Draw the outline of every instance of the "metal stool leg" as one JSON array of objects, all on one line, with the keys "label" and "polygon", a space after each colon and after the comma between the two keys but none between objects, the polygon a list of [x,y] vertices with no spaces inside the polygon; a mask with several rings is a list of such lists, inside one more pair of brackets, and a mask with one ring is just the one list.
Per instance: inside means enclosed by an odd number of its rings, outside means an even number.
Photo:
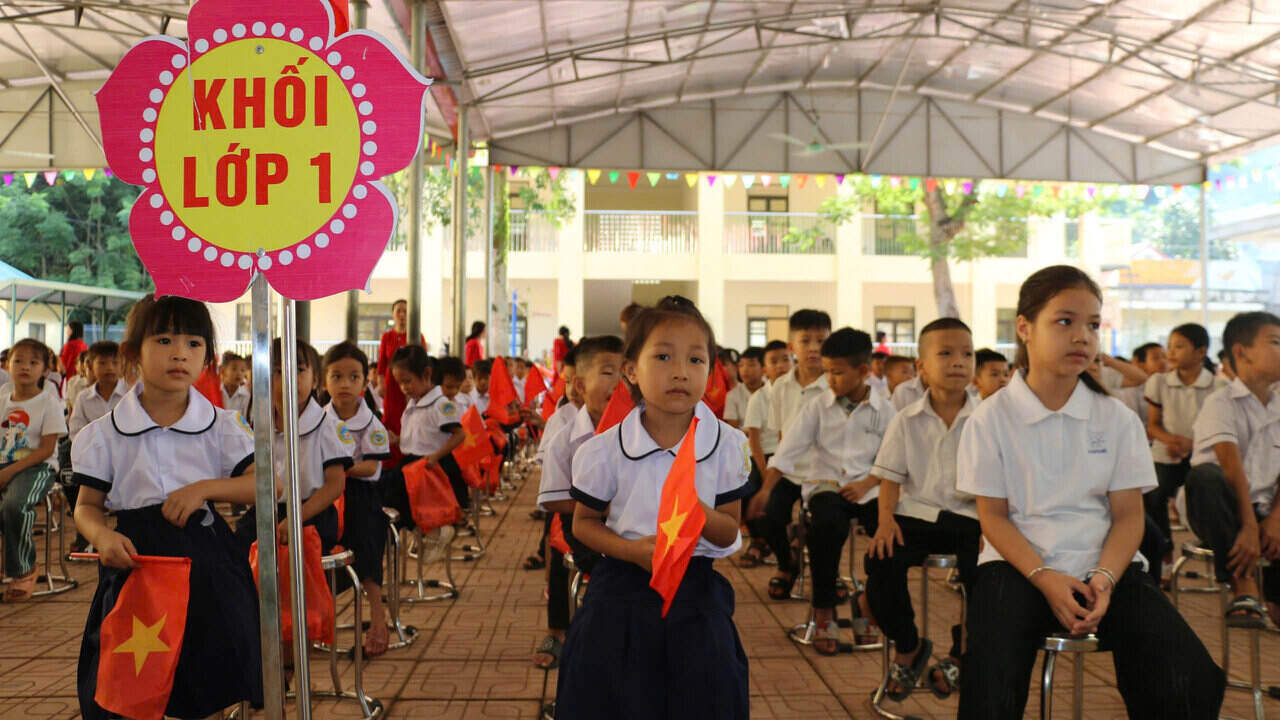
[{"label": "metal stool leg", "polygon": [[[871,700],[871,709],[878,716],[887,720],[917,720],[912,716],[899,715],[883,707],[882,704],[887,697],[887,687],[891,674],[893,641],[886,636],[877,645],[882,648],[882,681],[872,693]],[[922,641],[929,638],[928,603],[929,592],[928,587],[930,568],[955,569],[958,563],[955,555],[928,555],[921,566],[921,589],[920,616],[922,617],[920,637]],[[964,625],[966,608],[964,596],[962,591],[961,624]],[[918,687],[911,692],[927,689]]]},{"label": "metal stool leg", "polygon": [[[45,589],[34,591],[31,597],[41,597],[65,593],[78,587],[78,581],[70,577],[66,564],[65,529],[66,522],[54,523],[56,513],[53,500],[55,496],[62,498],[62,505],[65,506],[65,497],[61,484],[54,483],[45,497],[46,510],[45,529],[44,574],[38,576],[37,583],[45,584]],[[57,544],[56,560],[60,574],[54,574],[54,545],[55,537]]]},{"label": "metal stool leg", "polygon": [[[428,552],[426,536],[419,530],[415,528],[413,537],[417,548],[417,577],[413,579],[404,579],[402,583],[416,588],[417,593],[403,600],[409,604],[458,598],[459,590],[452,576],[451,563],[453,556],[451,549],[454,530],[452,526],[445,526],[434,531],[440,536],[432,543],[438,543],[439,549],[438,556],[443,562],[446,580],[427,579],[423,578],[423,568]],[[430,594],[426,592],[428,588],[443,589],[442,593]]]},{"label": "metal stool leg", "polygon": [[1045,654],[1042,671],[1041,704],[1041,720],[1050,720],[1052,712],[1053,675],[1055,670],[1057,657],[1061,652],[1073,653],[1073,668],[1072,717],[1076,720],[1083,720],[1083,672],[1084,654],[1099,651],[1099,643],[1096,636],[1075,637],[1064,634],[1056,634],[1047,637],[1042,647]]},{"label": "metal stool leg", "polygon": [[400,552],[400,534],[396,526],[398,515],[395,510],[383,508],[388,517],[388,535],[385,550],[386,563],[388,576],[383,586],[387,594],[387,603],[390,628],[396,633],[396,639],[388,645],[388,650],[394,650],[409,646],[418,638],[419,632],[416,626],[406,625],[400,619],[400,591],[401,575]]},{"label": "metal stool leg", "polygon": [[1050,720],[1052,716],[1053,678],[1058,652],[1046,649],[1043,662],[1041,696],[1040,700],[1041,714],[1041,720]]}]

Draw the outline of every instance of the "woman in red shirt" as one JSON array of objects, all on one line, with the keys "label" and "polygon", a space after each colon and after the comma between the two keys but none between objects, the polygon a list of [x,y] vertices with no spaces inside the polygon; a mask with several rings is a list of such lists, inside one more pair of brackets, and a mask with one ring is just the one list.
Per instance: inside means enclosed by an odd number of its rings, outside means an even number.
[{"label": "woman in red shirt", "polygon": [[474,321],[471,327],[471,332],[466,340],[464,352],[464,363],[466,367],[471,368],[475,362],[484,358],[484,340],[486,336],[486,324],[481,321]]},{"label": "woman in red shirt", "polygon": [[[394,380],[391,373],[391,360],[396,350],[407,345],[407,300],[399,299],[392,304],[394,327],[383,334],[380,340],[377,366],[383,377],[383,425],[397,436],[401,433],[401,417],[406,406],[406,399],[400,387]],[[393,459],[388,461],[390,468],[400,461],[398,443],[392,445]],[[426,348],[425,338],[420,336],[420,343]]]},{"label": "woman in red shirt", "polygon": [[68,340],[62,346],[59,358],[61,367],[60,371],[65,378],[69,378],[75,375],[77,369],[76,362],[80,354],[87,350],[87,345],[83,339],[83,323],[78,321],[70,321],[68,325]]},{"label": "woman in red shirt", "polygon": [[570,330],[565,326],[561,326],[558,331],[558,337],[554,340],[553,347],[553,368],[557,378],[563,370],[565,358],[575,345],[570,338]]}]

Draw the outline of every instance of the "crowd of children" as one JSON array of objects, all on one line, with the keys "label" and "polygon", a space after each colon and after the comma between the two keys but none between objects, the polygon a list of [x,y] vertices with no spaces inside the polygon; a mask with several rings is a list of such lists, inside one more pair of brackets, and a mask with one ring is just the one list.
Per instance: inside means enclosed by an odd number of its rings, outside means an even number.
[{"label": "crowd of children", "polygon": [[[1221,705],[1225,676],[1161,589],[1161,566],[1173,549],[1170,515],[1180,495],[1190,528],[1214,554],[1217,575],[1232,591],[1225,618],[1232,627],[1263,627],[1280,621],[1280,571],[1259,560],[1280,560],[1280,514],[1275,503],[1280,466],[1280,318],[1264,312],[1241,313],[1227,323],[1215,366],[1206,329],[1188,322],[1122,360],[1100,352],[1101,291],[1083,271],[1056,265],[1027,277],[1018,296],[1016,358],[978,347],[964,322],[944,317],[921,328],[913,358],[812,308],[791,314],[787,338],[737,352],[716,346],[713,330],[691,302],[676,295],[622,312],[623,336],[559,337],[555,404],[532,410],[523,390],[535,366],[524,358],[505,358],[515,400],[498,409],[490,392],[496,359],[478,356],[484,327],[474,329],[466,358],[430,357],[424,345],[405,343],[402,306],[375,363],[354,342],[335,345],[322,356],[306,342],[296,345],[299,516],[327,549],[340,544],[354,552],[356,573],[371,605],[364,649],[371,658],[388,651],[389,635],[381,583],[389,506],[409,525],[413,518],[402,469],[419,460],[444,472],[462,509],[473,501],[458,460],[468,410],[525,429],[538,446],[534,466],[544,541],[524,567],[547,571],[546,636],[532,653],[535,666],[560,669],[556,718],[746,718],[749,666],[733,622],[734,592],[712,562],[735,555],[742,567],[776,564],[765,591],[773,601],[790,599],[807,552],[816,653],[830,655],[841,650],[841,606],[855,619],[855,641],[879,632],[895,649],[884,695],[898,702],[920,686],[943,698],[958,692],[960,718],[1021,718],[1038,644],[1047,633],[1095,634],[1113,654],[1118,685],[1131,718],[1210,718]],[[203,718],[240,701],[262,703],[257,601],[247,554],[257,535],[254,507],[230,526],[212,504],[252,505],[255,498],[248,360],[227,351],[216,361],[214,327],[204,304],[173,297],[147,298],[132,308],[123,342],[99,341],[59,358],[37,340],[20,340],[4,353],[0,393],[0,517],[7,602],[30,598],[35,585],[34,512],[62,468],[78,531],[73,550],[99,554],[99,581],[85,627],[79,667],[81,710],[86,719],[110,716],[95,700],[100,630],[139,554],[191,557],[191,601],[169,716]],[[663,488],[686,433],[694,447],[693,483],[705,522],[670,608],[650,586]],[[967,606],[967,635],[957,622],[945,653],[920,636],[907,573],[933,554],[955,555]],[[285,468],[280,340],[271,352],[271,408],[277,480]],[[853,525],[868,538],[861,582],[842,582],[838,566]],[[560,534],[591,583],[571,621],[565,555],[549,541]],[[701,399],[718,365],[729,380],[721,418]],[[605,418],[621,387],[631,396],[631,411]],[[218,390],[206,398],[195,381],[215,367]],[[282,501],[276,539],[288,538]]]}]

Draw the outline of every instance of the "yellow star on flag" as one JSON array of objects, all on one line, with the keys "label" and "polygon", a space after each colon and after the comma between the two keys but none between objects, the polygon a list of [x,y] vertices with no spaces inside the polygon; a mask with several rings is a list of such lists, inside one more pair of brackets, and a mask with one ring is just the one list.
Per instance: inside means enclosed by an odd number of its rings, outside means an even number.
[{"label": "yellow star on flag", "polygon": [[167,616],[163,616],[153,625],[147,626],[135,615],[133,619],[133,634],[129,639],[114,649],[112,653],[132,653],[134,657],[135,674],[139,675],[150,653],[169,652],[170,648],[158,637],[165,623]]},{"label": "yellow star on flag", "polygon": [[680,513],[678,504],[679,500],[678,496],[674,502],[673,512],[669,519],[659,524],[664,538],[663,554],[665,555],[671,548],[678,536],[679,531],[688,515],[688,511]]}]

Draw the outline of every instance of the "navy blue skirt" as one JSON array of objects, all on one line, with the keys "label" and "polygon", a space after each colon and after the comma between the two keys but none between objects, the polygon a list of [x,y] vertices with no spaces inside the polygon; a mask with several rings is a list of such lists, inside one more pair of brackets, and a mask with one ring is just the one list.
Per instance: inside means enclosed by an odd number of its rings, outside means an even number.
[{"label": "navy blue skirt", "polygon": [[341,545],[354,553],[354,569],[361,580],[372,580],[381,586],[383,577],[383,557],[386,541],[388,520],[382,509],[382,493],[378,483],[350,477],[346,483],[345,498],[344,529]]},{"label": "navy blue skirt", "polygon": [[597,563],[581,608],[569,627],[559,672],[557,699],[557,720],[742,720],[749,717],[748,662],[733,622],[734,594],[730,583],[714,570],[711,558],[693,557],[666,619],[661,617],[662,598],[649,587],[650,573],[633,564],[605,556]]},{"label": "navy blue skirt", "polygon": [[[259,708],[263,705],[262,670],[257,593],[249,565],[225,521],[214,512],[212,525],[200,525],[206,513],[195,513],[182,529],[169,524],[157,506],[117,512],[117,531],[130,539],[140,555],[191,557],[190,590],[184,636],[166,716],[187,719],[204,718],[245,700]],[[78,663],[78,692],[83,720],[105,720],[113,716],[94,702],[99,661],[101,624],[113,607],[131,571],[100,566],[98,584],[88,615]]]}]

